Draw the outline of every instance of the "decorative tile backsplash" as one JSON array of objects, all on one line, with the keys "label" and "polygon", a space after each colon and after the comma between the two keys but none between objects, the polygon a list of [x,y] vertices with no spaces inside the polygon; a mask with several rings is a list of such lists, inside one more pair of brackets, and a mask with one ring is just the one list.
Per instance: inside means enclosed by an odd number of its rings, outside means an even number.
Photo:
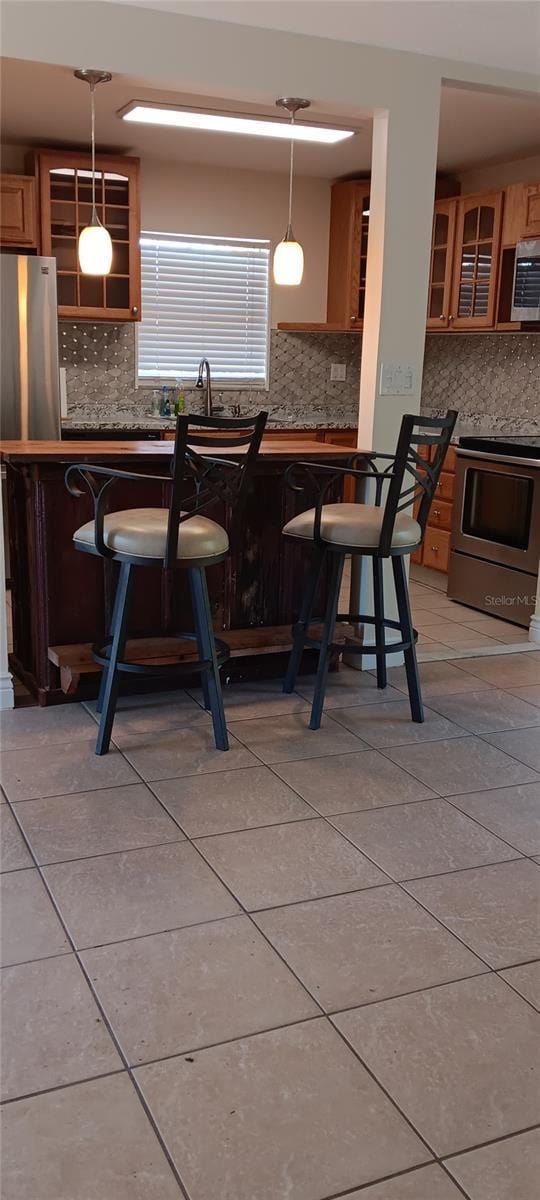
[{"label": "decorative tile backsplash", "polygon": [[[360,339],[356,334],[292,333],[272,331],[270,345],[270,392],[225,390],[221,395],[217,384],[214,388],[214,400],[229,414],[235,404],[251,411],[258,405],[267,408],[273,421],[291,425],[338,427],[356,424],[359,385]],[[136,333],[134,325],[79,322],[59,322],[60,363],[68,370],[66,378],[69,420],[75,424],[144,425],[155,411],[155,387],[136,387]],[[190,411],[202,412],[203,392],[185,387]],[[330,381],[330,362],[346,364],[346,381],[337,383]]]},{"label": "decorative tile backsplash", "polygon": [[[429,335],[426,340],[422,401],[422,412],[439,413],[452,406],[460,410],[460,426],[487,432],[540,433],[540,334],[454,335]],[[238,403],[244,411],[265,406],[275,424],[305,427],[344,427],[356,425],[359,385],[361,334],[312,332],[298,333],[273,330],[270,343],[270,391],[214,391],[214,400],[229,414]],[[59,322],[60,362],[67,370],[68,419],[75,425],[148,426],[155,411],[155,388],[136,387],[136,330],[133,324]],[[202,412],[202,392],[186,388],[189,410]],[[346,382],[330,382],[331,362],[346,364]]]},{"label": "decorative tile backsplash", "polygon": [[540,333],[530,333],[461,335],[454,334],[429,336],[426,341],[422,397],[422,412],[440,413],[452,406],[459,410],[459,426],[484,432],[540,434]]}]

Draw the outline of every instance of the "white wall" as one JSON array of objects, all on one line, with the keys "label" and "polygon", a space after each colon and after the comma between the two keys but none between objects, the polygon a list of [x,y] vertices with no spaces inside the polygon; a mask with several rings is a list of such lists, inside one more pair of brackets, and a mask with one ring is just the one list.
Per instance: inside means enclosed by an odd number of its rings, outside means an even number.
[{"label": "white wall", "polygon": [[[170,163],[144,158],[141,163],[141,223],[144,230],[240,237],[269,238],[273,247],[283,236],[287,225],[288,181],[287,175],[223,169],[195,164]],[[305,261],[304,279],[300,288],[272,287],[272,326],[281,321],[326,321],[326,307],[330,198],[330,181],[300,177],[295,181],[293,219],[294,233],[304,247]]]},{"label": "white wall", "polygon": [[503,163],[471,169],[457,176],[461,182],[463,194],[469,194],[493,188],[501,188],[513,183],[526,182],[534,182],[540,179],[540,154],[534,156]]}]

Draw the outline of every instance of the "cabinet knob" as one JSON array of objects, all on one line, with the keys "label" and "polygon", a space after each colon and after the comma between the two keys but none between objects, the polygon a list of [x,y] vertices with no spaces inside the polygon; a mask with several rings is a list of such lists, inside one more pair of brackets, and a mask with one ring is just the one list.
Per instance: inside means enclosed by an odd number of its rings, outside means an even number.
[{"label": "cabinet knob", "polygon": [[451,313],[448,318],[448,321],[451,322],[454,320],[454,317]]},{"label": "cabinet knob", "polygon": [[[440,314],[439,319],[440,321],[444,321],[446,319],[445,314]],[[451,317],[450,319],[452,319]]]},{"label": "cabinet knob", "polygon": [[437,553],[438,553],[438,547],[434,545],[433,544],[430,548],[432,552]]},{"label": "cabinet knob", "polygon": [[138,307],[136,306],[132,306],[131,311],[132,315],[137,315],[138,311]]},{"label": "cabinet knob", "polygon": [[441,515],[439,510],[434,509],[433,512],[433,516],[438,517]]}]

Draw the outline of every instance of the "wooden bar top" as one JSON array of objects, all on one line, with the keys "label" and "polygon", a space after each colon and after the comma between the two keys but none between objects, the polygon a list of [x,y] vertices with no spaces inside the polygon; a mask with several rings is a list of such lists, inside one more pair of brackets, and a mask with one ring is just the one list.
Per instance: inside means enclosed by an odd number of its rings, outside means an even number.
[{"label": "wooden bar top", "polygon": [[[0,460],[4,462],[48,462],[56,461],[64,463],[128,458],[141,460],[170,458],[174,449],[174,440],[154,441],[120,439],[108,441],[50,441],[46,440],[24,441],[0,441]],[[296,460],[309,459],[322,462],[330,460],[346,460],[356,451],[352,447],[302,438],[282,440],[274,439],[270,436],[263,439],[260,453],[262,457],[286,460]],[[242,447],[229,451],[223,447],[216,448],[210,445],[196,448],[198,453],[226,457],[228,453],[235,455],[243,453]]]}]

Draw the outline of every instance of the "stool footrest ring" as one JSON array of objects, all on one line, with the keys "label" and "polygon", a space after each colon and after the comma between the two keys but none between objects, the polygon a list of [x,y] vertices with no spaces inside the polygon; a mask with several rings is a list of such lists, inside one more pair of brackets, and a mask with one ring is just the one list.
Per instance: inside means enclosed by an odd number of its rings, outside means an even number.
[{"label": "stool footrest ring", "polygon": [[[188,659],[184,662],[162,663],[157,662],[145,663],[133,661],[118,661],[116,670],[127,673],[165,677],[175,676],[184,674],[207,673],[212,670],[212,664],[210,660]],[[92,648],[92,658],[106,668],[109,662],[112,637],[107,637],[94,644]],[[216,637],[215,641],[217,662],[220,667],[231,657],[230,647],[225,641]],[[196,642],[196,634],[189,632],[182,632],[177,635],[179,642],[184,641]]]}]

